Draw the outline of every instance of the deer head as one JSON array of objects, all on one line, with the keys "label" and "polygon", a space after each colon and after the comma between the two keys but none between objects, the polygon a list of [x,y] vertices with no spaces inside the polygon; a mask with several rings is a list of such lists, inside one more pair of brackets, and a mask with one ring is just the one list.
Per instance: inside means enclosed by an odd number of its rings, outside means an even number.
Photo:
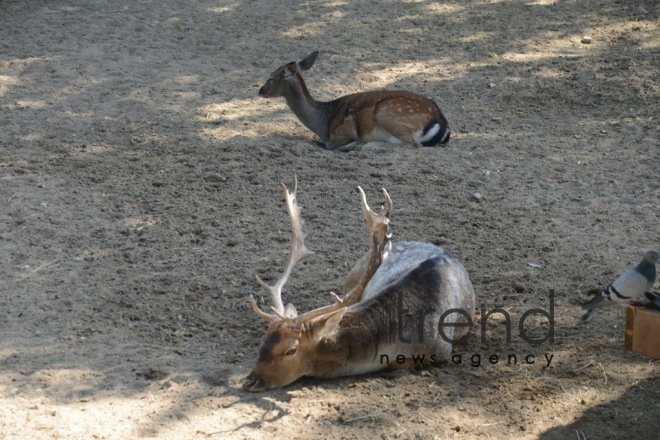
[{"label": "deer head", "polygon": [[312,67],[319,53],[317,50],[298,62],[290,62],[280,67],[272,72],[265,84],[259,89],[259,96],[266,98],[282,97],[286,97],[293,92],[301,87],[307,90],[303,79],[301,73]]}]

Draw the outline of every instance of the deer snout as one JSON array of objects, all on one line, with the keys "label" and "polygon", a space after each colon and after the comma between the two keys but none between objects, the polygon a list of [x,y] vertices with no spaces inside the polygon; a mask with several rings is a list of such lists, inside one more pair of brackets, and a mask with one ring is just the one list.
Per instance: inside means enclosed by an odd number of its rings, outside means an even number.
[{"label": "deer snout", "polygon": [[259,92],[258,91],[259,96],[266,98],[272,97],[273,94],[271,84],[271,80],[268,80],[264,85],[260,87]]},{"label": "deer snout", "polygon": [[265,380],[253,371],[247,376],[243,380],[242,387],[246,390],[252,392],[264,391],[266,389]]}]

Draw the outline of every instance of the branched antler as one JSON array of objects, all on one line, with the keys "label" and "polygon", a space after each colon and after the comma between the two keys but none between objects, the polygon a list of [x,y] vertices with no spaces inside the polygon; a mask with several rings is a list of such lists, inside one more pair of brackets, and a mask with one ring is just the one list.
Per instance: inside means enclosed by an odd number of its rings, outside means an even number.
[{"label": "branched antler", "polygon": [[370,257],[367,268],[360,279],[351,291],[342,299],[334,293],[330,293],[334,300],[334,304],[316,309],[299,316],[294,321],[295,324],[300,324],[327,313],[347,307],[360,301],[364,290],[382,262],[388,256],[391,245],[391,235],[389,229],[389,217],[392,207],[390,196],[385,189],[382,190],[385,198],[385,204],[380,214],[375,213],[367,204],[366,196],[361,187],[357,187],[361,197],[361,205],[363,214],[367,223],[371,238],[371,246]]},{"label": "branched antler", "polygon": [[351,299],[351,304],[360,301],[362,293],[382,262],[386,259],[389,254],[391,246],[391,233],[389,229],[389,218],[392,208],[392,204],[391,199],[387,191],[383,187],[382,191],[385,199],[385,204],[380,214],[377,214],[370,209],[367,203],[365,194],[362,188],[358,187],[361,197],[361,206],[371,237],[371,253],[367,268],[364,274],[353,289],[347,293],[344,302]]},{"label": "branched antler", "polygon": [[250,295],[250,299],[253,309],[257,315],[269,321],[292,318],[296,317],[297,313],[293,304],[288,304],[285,309],[282,300],[282,289],[296,264],[303,258],[313,253],[305,245],[304,240],[305,236],[302,227],[302,220],[300,216],[300,209],[298,205],[296,196],[297,190],[297,177],[294,171],[293,176],[295,186],[291,193],[283,182],[282,186],[291,224],[292,235],[289,259],[283,274],[273,286],[267,284],[256,275],[256,279],[260,286],[269,294],[271,298],[273,314],[266,313],[259,309],[252,295]]}]

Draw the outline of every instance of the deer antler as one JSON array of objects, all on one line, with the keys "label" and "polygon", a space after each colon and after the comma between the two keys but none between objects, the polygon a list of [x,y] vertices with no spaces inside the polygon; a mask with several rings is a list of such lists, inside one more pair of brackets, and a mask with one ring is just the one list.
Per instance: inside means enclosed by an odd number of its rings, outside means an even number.
[{"label": "deer antler", "polygon": [[361,196],[361,207],[368,226],[371,238],[371,250],[370,257],[367,268],[355,287],[342,299],[334,293],[330,293],[334,300],[334,304],[316,309],[299,316],[295,318],[294,325],[298,325],[314,318],[349,306],[360,301],[363,293],[368,283],[379,267],[382,262],[386,259],[389,253],[391,245],[391,234],[389,230],[389,217],[392,207],[392,203],[389,195],[385,189],[382,189],[385,200],[385,204],[380,214],[377,214],[371,210],[367,203],[366,196],[362,188],[358,186],[358,190]]},{"label": "deer antler", "polygon": [[385,199],[385,204],[380,214],[377,214],[370,209],[367,203],[365,194],[361,187],[358,187],[361,197],[361,206],[371,237],[371,253],[367,268],[364,274],[354,288],[345,295],[344,304],[350,299],[351,301],[347,306],[360,301],[363,292],[366,286],[381,264],[389,255],[391,244],[390,240],[392,236],[389,230],[389,218],[392,208],[392,204],[391,199],[387,191],[383,187],[382,191]]},{"label": "deer antler", "polygon": [[292,236],[289,259],[284,272],[275,285],[271,286],[266,283],[256,275],[256,280],[261,287],[271,296],[273,314],[266,313],[259,309],[252,295],[250,295],[250,299],[252,307],[256,314],[269,322],[276,320],[280,320],[297,317],[297,313],[293,304],[288,304],[285,308],[281,299],[282,289],[289,277],[293,268],[304,257],[313,253],[305,246],[304,241],[305,236],[302,229],[302,220],[300,216],[300,209],[297,203],[296,192],[297,194],[297,177],[294,171],[293,175],[294,183],[293,192],[290,192],[284,183],[281,184],[283,189],[285,199],[291,223]]}]

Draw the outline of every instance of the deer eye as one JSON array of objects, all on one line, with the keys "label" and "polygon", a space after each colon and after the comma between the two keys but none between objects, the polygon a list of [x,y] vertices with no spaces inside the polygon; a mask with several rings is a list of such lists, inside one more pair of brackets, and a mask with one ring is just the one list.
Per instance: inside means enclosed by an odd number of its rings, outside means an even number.
[{"label": "deer eye", "polygon": [[297,348],[292,348],[288,350],[285,354],[285,356],[289,356],[295,354],[297,352]]}]

